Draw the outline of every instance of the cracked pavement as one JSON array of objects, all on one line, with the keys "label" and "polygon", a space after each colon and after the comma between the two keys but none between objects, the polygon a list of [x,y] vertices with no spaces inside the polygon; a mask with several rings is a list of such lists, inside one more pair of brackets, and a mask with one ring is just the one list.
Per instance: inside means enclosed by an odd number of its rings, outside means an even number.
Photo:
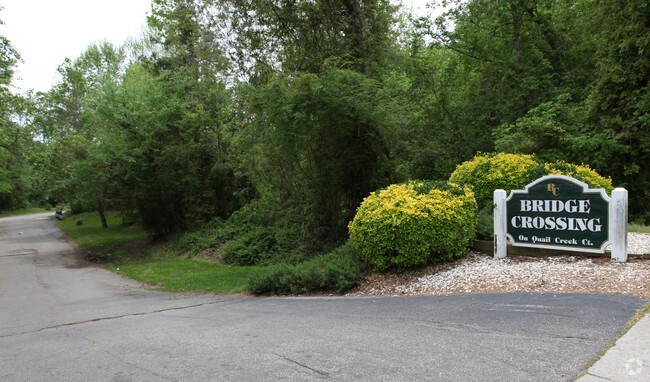
[{"label": "cracked pavement", "polygon": [[125,381],[224,381],[261,380],[315,381],[319,380],[406,381],[428,380],[445,381],[546,381],[571,380],[615,338],[645,299],[620,295],[519,293],[382,298],[358,297],[247,298],[206,294],[172,294],[143,289],[140,285],[100,268],[82,266],[52,220],[38,220],[22,217],[12,223],[0,218],[0,381],[77,381],[100,380]]}]

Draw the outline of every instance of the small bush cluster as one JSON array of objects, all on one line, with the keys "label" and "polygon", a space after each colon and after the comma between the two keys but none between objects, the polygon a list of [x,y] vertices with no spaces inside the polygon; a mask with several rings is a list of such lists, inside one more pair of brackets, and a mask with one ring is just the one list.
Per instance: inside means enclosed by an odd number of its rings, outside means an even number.
[{"label": "small bush cluster", "polygon": [[377,270],[382,271],[393,269],[401,271],[411,267],[420,266],[436,261],[449,260],[466,255],[468,246],[474,237],[476,218],[476,204],[473,192],[467,187],[461,187],[452,183],[428,181],[412,181],[406,183],[392,185],[382,190],[372,193],[363,201],[349,227],[351,240],[360,252],[361,258]]},{"label": "small bush cluster", "polygon": [[367,272],[367,267],[360,259],[357,251],[353,245],[348,243],[328,253],[297,264],[278,264],[267,267],[254,277],[250,279],[248,289],[252,294],[261,295],[303,294],[326,291],[330,291],[342,294],[358,285],[363,279]]},{"label": "small bush cluster", "polygon": [[266,265],[286,261],[297,256],[301,238],[301,232],[295,227],[301,227],[294,216],[301,216],[289,208],[284,209],[288,212],[283,215],[278,215],[271,203],[256,199],[236,212],[227,220],[215,219],[201,229],[184,235],[175,241],[175,248],[180,251],[186,251],[191,255],[195,255],[209,248],[221,248],[222,259],[225,264],[242,266],[249,265]]}]

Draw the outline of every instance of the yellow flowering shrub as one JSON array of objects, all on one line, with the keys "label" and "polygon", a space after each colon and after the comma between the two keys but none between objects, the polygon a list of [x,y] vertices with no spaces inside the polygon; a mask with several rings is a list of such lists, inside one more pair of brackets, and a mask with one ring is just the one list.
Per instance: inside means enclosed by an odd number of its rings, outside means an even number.
[{"label": "yellow flowering shrub", "polygon": [[523,189],[526,185],[543,176],[555,174],[570,176],[586,183],[592,188],[604,188],[609,194],[613,188],[611,178],[605,178],[592,169],[585,165],[574,165],[561,161],[550,163],[542,163],[533,155],[502,153],[478,154],[472,160],[464,162],[458,166],[448,179],[452,182],[469,187],[474,191],[479,210],[487,207],[491,210],[494,190],[503,189],[509,192],[514,189]]},{"label": "yellow flowering shrub", "polygon": [[473,192],[469,188],[446,182],[420,181],[413,181],[405,183],[392,185],[384,189],[370,194],[361,204],[355,217],[349,225],[350,239],[360,252],[360,256],[375,269],[381,271],[396,268],[399,272],[409,267],[420,266],[434,261],[454,259],[465,255],[474,236],[476,220],[476,204]]},{"label": "yellow flowering shrub", "polygon": [[470,187],[474,192],[479,209],[492,204],[494,190],[501,189],[508,191],[514,189],[520,189],[537,178],[545,175],[538,161],[531,155],[500,153],[489,153],[485,154],[479,154],[471,160],[459,164],[449,178],[451,182]]},{"label": "yellow flowering shrub", "polygon": [[544,165],[547,175],[553,174],[566,175],[582,181],[588,184],[592,188],[602,188],[606,190],[609,195],[613,189],[612,181],[610,177],[605,178],[586,165],[575,165],[561,161],[557,161],[559,162],[547,163]]}]

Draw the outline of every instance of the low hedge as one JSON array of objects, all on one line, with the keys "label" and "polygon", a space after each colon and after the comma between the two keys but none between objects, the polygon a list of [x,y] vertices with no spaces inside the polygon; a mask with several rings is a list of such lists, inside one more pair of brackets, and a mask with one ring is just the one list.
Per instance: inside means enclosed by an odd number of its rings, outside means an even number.
[{"label": "low hedge", "polygon": [[341,294],[357,286],[364,278],[367,273],[368,267],[360,260],[358,252],[352,244],[348,242],[344,245],[327,254],[321,255],[298,264],[278,264],[267,267],[249,280],[248,290],[255,295],[284,295],[288,294],[295,295],[329,291]]},{"label": "low hedge", "polygon": [[393,269],[401,271],[411,267],[420,266],[436,261],[449,260],[465,255],[474,235],[476,220],[476,204],[473,192],[469,188],[460,186],[447,182],[423,181],[413,181],[405,183],[392,185],[384,189],[370,194],[359,207],[356,215],[349,225],[350,239],[359,250],[361,258],[378,271]]}]

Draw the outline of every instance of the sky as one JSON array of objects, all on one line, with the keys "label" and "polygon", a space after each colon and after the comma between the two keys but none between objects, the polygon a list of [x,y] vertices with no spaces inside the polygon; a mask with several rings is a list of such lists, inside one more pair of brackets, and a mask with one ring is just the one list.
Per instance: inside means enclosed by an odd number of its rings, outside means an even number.
[{"label": "sky", "polygon": [[[56,69],[66,58],[75,59],[83,53],[90,44],[106,40],[120,46],[130,38],[139,38],[146,23],[146,18],[150,10],[151,0],[0,0],[0,18],[4,23],[0,28],[0,34],[6,37],[19,52],[24,62],[17,65],[13,81],[13,92],[17,94],[25,92],[30,89],[37,91],[47,91],[55,84],[58,78]],[[402,0],[408,9],[412,7],[417,11],[424,12],[426,0]]]},{"label": "sky", "polygon": [[0,6],[4,7],[0,12],[0,18],[4,23],[0,28],[0,34],[7,38],[22,57],[23,63],[17,66],[13,82],[15,93],[23,93],[29,89],[40,91],[48,91],[57,79],[57,67],[63,63],[66,58],[74,59],[84,52],[90,44],[106,40],[121,46],[129,37],[138,38],[146,24],[146,18],[150,8],[150,0],[0,0]]}]

